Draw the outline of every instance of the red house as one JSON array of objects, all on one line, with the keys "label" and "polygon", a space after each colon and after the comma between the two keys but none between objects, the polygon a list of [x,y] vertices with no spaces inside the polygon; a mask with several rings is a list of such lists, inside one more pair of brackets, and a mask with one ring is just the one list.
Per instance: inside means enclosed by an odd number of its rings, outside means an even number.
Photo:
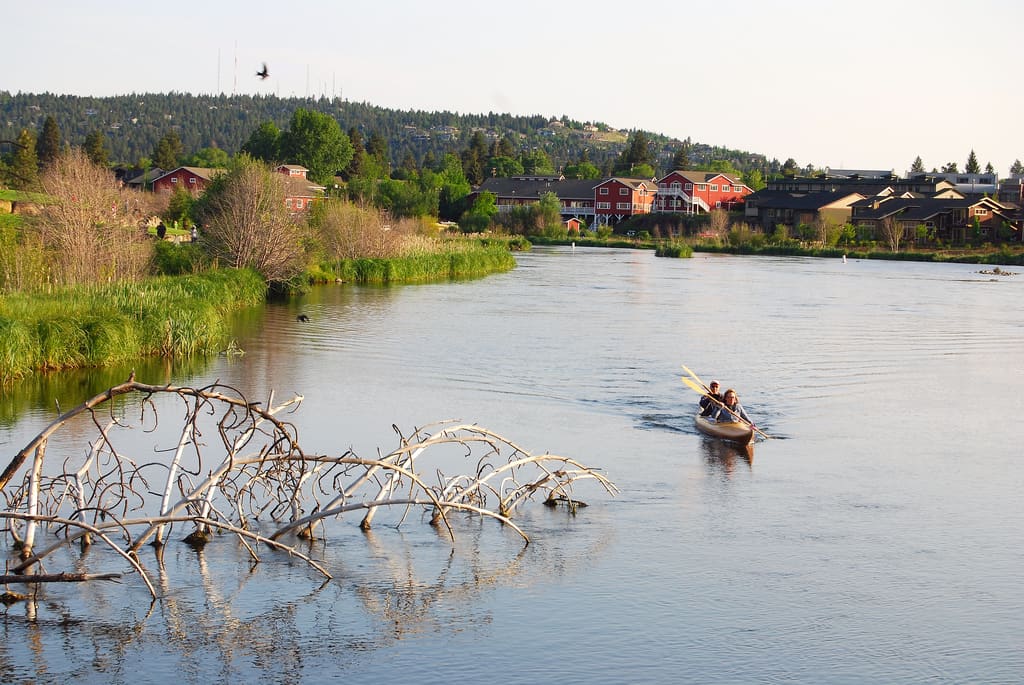
[{"label": "red house", "polygon": [[179,188],[183,188],[194,194],[201,194],[216,176],[226,171],[224,169],[191,167],[182,166],[161,175],[152,181],[152,191],[157,192],[173,192]]},{"label": "red house", "polygon": [[707,213],[714,209],[742,209],[746,196],[754,192],[739,179],[726,174],[715,172],[675,170],[657,181],[657,199],[654,212]]},{"label": "red house", "polygon": [[308,212],[315,201],[322,200],[324,196],[325,187],[315,184],[307,179],[308,169],[302,166],[285,164],[277,167],[275,171],[286,176],[285,183],[285,203],[287,210],[293,214]]},{"label": "red house", "polygon": [[634,215],[651,213],[658,190],[656,184],[649,180],[614,177],[603,181],[594,188],[595,209],[595,224],[614,225]]}]

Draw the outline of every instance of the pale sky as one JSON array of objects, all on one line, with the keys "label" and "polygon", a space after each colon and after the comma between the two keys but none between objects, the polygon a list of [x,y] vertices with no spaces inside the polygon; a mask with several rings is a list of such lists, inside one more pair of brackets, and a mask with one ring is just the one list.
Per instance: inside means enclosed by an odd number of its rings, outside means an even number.
[{"label": "pale sky", "polygon": [[[734,148],[818,167],[907,170],[917,155],[929,171],[955,161],[962,171],[972,148],[983,168],[990,161],[1002,177],[1016,159],[1024,159],[1024,89],[1020,69],[1024,54],[1024,4],[1016,0],[845,1],[820,0],[633,3],[609,0],[490,3],[477,0],[288,3],[259,0],[214,0],[186,4],[112,0],[9,0],[0,10],[0,91],[104,96],[131,93],[267,93],[281,96],[332,95],[393,109],[562,116]],[[254,75],[265,60],[272,76],[263,82]]]}]

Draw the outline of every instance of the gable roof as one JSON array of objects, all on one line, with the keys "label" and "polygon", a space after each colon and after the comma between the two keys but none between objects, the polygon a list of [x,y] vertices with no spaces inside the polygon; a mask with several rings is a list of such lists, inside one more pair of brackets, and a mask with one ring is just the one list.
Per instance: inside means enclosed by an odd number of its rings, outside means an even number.
[{"label": "gable roof", "polygon": [[280,175],[284,182],[285,196],[291,198],[315,198],[322,197],[325,187],[314,183],[305,178],[294,176],[288,176]]},{"label": "gable roof", "polygon": [[592,180],[572,180],[559,177],[492,177],[487,179],[476,189],[475,193],[490,192],[499,198],[505,199],[512,198],[522,198],[534,200],[539,200],[541,195],[552,191],[561,199],[593,200],[594,189],[600,181]]},{"label": "gable roof", "polygon": [[154,178],[154,182],[171,175],[180,170],[184,170],[197,177],[205,180],[210,181],[217,176],[226,172],[226,169],[218,168],[209,168],[185,166],[181,166],[164,173],[158,177]]},{"label": "gable roof", "polygon": [[710,183],[714,179],[719,177],[725,179],[732,185],[744,185],[739,178],[731,175],[720,172],[678,170],[674,170],[659,179],[659,183],[672,174],[678,175],[693,183],[697,184]]}]

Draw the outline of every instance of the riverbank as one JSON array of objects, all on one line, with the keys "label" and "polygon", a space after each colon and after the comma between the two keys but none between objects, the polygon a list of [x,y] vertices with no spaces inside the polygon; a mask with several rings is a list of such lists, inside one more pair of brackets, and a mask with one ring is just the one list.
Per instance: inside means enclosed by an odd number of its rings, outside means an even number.
[{"label": "riverbank", "polygon": [[[1004,244],[998,248],[967,248],[932,250],[918,249],[903,250],[895,252],[857,246],[817,248],[794,246],[713,245],[705,242],[697,242],[692,245],[692,252],[744,255],[789,256],[860,259],[901,261],[938,262],[1002,265],[1024,265],[1024,246]],[[687,257],[692,256],[684,251],[666,249],[667,242],[648,239],[620,237],[606,239],[583,237],[561,239],[537,237],[530,237],[531,242],[543,245],[568,245],[656,250],[658,256]]]},{"label": "riverbank", "polygon": [[68,288],[44,294],[14,293],[0,296],[0,384],[22,378],[34,372],[98,366],[155,355],[169,357],[220,352],[228,348],[228,313],[264,301],[267,291],[266,282],[253,270],[221,269],[197,275],[152,278],[139,282],[126,282],[100,286]]}]

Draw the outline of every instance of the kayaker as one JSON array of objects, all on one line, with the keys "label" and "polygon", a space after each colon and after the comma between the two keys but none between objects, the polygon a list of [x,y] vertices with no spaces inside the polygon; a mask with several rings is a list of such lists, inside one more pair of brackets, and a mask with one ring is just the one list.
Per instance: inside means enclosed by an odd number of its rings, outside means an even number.
[{"label": "kayaker", "polygon": [[700,416],[704,417],[708,417],[719,408],[723,398],[719,391],[719,381],[715,380],[710,383],[709,388],[710,392],[704,395],[699,402],[700,412]]},{"label": "kayaker", "polygon": [[756,428],[745,412],[734,389],[729,388],[725,393],[723,397],[723,405],[718,407],[714,415],[715,421],[720,423],[743,421],[751,425],[751,427]]}]

